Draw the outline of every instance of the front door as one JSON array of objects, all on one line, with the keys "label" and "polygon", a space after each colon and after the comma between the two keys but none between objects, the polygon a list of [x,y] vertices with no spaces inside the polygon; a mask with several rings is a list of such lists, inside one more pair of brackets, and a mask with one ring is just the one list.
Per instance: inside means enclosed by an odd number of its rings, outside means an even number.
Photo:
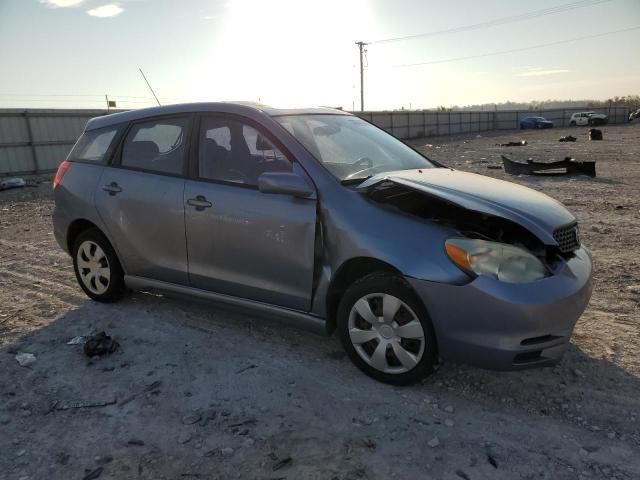
[{"label": "front door", "polygon": [[151,120],[135,123],[128,132],[114,164],[104,169],[96,196],[96,204],[100,215],[114,243],[127,274],[185,285],[188,281],[183,199],[185,184],[184,172],[186,168],[188,129],[191,118],[185,116]]},{"label": "front door", "polygon": [[238,118],[204,116],[201,121],[198,149],[197,179],[186,181],[184,198],[190,284],[194,287],[305,311],[310,310],[313,277],[316,212],[316,200],[295,198],[289,195],[261,193],[257,187],[259,174],[270,171],[294,171],[302,175],[307,175],[299,165],[288,158],[256,126]]}]

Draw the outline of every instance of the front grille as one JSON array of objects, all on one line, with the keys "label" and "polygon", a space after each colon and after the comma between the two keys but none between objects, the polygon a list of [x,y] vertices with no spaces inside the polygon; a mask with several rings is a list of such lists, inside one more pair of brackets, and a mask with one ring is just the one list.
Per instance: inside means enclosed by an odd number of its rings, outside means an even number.
[{"label": "front grille", "polygon": [[573,251],[580,247],[579,230],[577,223],[572,224],[556,229],[552,235],[558,244],[559,248],[562,253],[568,253]]}]

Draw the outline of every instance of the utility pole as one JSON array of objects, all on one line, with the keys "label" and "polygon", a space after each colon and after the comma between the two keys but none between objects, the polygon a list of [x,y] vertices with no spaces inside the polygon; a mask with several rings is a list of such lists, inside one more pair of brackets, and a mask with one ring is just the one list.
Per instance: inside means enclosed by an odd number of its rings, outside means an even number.
[{"label": "utility pole", "polygon": [[355,43],[358,46],[359,50],[360,77],[360,87],[361,111],[364,111],[364,90],[363,61],[363,56],[365,51],[366,51],[364,47],[368,44],[362,41],[360,41]]}]

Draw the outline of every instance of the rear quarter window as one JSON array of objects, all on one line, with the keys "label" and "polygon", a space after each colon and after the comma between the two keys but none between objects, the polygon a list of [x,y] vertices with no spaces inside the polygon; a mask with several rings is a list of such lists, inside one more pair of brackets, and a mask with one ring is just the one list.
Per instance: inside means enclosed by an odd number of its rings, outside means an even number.
[{"label": "rear quarter window", "polygon": [[107,162],[109,154],[112,150],[115,138],[118,132],[118,126],[84,132],[71,151],[67,159],[69,161],[78,161],[103,164]]}]

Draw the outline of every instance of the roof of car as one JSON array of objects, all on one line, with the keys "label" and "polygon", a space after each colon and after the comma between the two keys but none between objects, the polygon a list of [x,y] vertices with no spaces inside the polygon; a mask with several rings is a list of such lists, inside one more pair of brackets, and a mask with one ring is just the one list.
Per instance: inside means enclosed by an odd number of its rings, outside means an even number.
[{"label": "roof of car", "polygon": [[163,115],[198,112],[214,112],[253,116],[260,114],[273,117],[287,115],[316,114],[335,114],[350,115],[349,113],[339,109],[324,107],[302,108],[277,108],[254,102],[203,102],[199,103],[192,103],[176,104],[126,111],[93,118],[87,123],[86,131],[117,124]]}]

